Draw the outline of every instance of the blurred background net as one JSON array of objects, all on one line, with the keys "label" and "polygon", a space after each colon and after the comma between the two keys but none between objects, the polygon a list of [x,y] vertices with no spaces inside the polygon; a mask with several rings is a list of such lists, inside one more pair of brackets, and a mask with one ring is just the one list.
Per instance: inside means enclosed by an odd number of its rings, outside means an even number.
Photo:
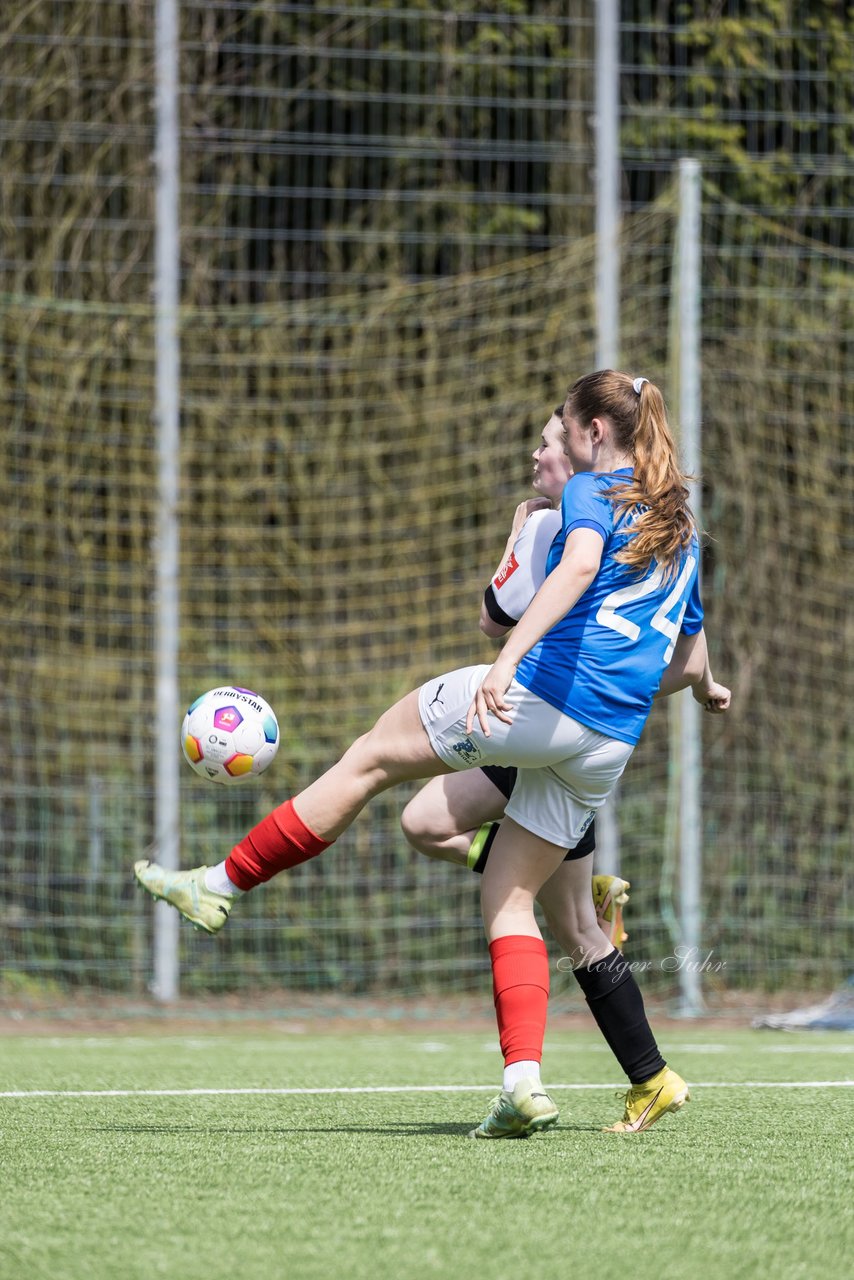
[{"label": "blurred background net", "polygon": [[[311,779],[392,700],[434,672],[493,653],[475,628],[481,593],[497,561],[545,417],[575,377],[594,366],[593,3],[501,0],[486,13],[463,5],[181,3],[181,695],[186,701],[223,680],[259,689],[278,711],[283,745],[268,775],[243,791],[206,786],[181,763],[177,737],[158,743],[153,732],[157,463],[154,425],[154,4],[143,0],[55,0],[16,6],[0,20],[0,288],[5,763],[2,773],[4,876],[0,904],[2,993],[144,993],[151,976],[151,910],[130,888],[129,865],[153,838],[155,754],[170,752],[182,777],[182,863],[218,860],[267,809]],[[844,3],[681,6],[636,2],[621,5],[621,364],[671,386],[675,160],[695,154],[704,167],[702,315],[705,599],[715,670],[735,691],[731,716],[704,724],[704,944],[725,967],[706,974],[706,995],[831,987],[846,973],[851,953],[851,612],[854,44]],[[376,800],[332,852],[245,900],[217,944],[182,929],[182,991],[299,989],[410,994],[488,989],[475,877],[411,853],[397,827],[405,790]],[[673,949],[667,918],[677,887],[672,829],[668,707],[659,705],[622,785],[622,870],[633,881],[629,955],[652,961],[646,989],[667,994],[674,979],[655,962]]]}]

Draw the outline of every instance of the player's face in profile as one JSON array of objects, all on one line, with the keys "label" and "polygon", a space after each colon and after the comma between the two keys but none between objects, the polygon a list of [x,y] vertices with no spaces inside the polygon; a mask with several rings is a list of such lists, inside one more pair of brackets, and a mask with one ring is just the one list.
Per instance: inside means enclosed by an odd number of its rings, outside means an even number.
[{"label": "player's face in profile", "polygon": [[533,454],[534,463],[533,488],[545,497],[554,500],[560,497],[567,481],[572,476],[572,468],[564,448],[564,434],[563,425],[559,414],[555,412],[544,427],[540,444]]},{"label": "player's face in profile", "polygon": [[565,412],[563,419],[563,435],[562,444],[571,473],[591,470],[593,464],[591,435],[580,424],[577,420]]}]

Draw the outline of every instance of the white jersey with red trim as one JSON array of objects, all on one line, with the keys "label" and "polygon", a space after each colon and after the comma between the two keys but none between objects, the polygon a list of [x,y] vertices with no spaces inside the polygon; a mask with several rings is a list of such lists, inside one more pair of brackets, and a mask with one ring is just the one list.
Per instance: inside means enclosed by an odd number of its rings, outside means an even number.
[{"label": "white jersey with red trim", "polygon": [[542,509],[534,512],[525,521],[509,556],[487,589],[487,610],[492,618],[501,625],[512,626],[520,619],[545,579],[548,553],[554,539],[562,528],[561,512],[551,509]]}]

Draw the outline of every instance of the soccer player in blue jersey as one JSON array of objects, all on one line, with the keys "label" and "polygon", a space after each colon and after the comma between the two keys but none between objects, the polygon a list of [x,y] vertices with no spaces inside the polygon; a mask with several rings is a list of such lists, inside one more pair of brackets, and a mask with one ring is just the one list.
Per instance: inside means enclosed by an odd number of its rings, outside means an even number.
[{"label": "soccer player in blue jersey", "polygon": [[[401,782],[489,764],[516,765],[520,773],[482,882],[482,907],[491,956],[496,1010],[505,1065],[504,1086],[495,1106],[472,1136],[522,1137],[556,1123],[558,1112],[539,1080],[549,987],[548,956],[533,914],[533,900],[558,873],[577,914],[579,978],[589,1003],[611,1007],[632,1064],[624,1118],[615,1128],[636,1132],[687,1100],[685,1083],[665,1066],[650,1035],[633,1040],[631,990],[638,991],[629,967],[598,931],[591,895],[589,859],[564,863],[565,851],[578,844],[630,757],[671,656],[679,645],[702,653],[702,675],[692,686],[693,696],[710,712],[729,706],[730,692],[713,679],[706,654],[697,582],[698,542],[660,391],[646,380],[605,369],[580,379],[570,389],[563,410],[565,448],[575,474],[563,493],[562,528],[549,554],[548,575],[493,665],[469,667],[435,677],[397,702],[321,777],[266,816],[218,866],[174,873],[142,859],[134,866],[138,882],[201,928],[213,933],[223,926],[239,894],[322,852],[349,826],[370,798]],[[596,1018],[619,1058],[624,1048],[609,1039],[610,1015]]]},{"label": "soccer player in blue jersey", "polygon": [[492,1112],[475,1132],[477,1137],[500,1137],[531,1130],[524,1118],[537,1115],[543,1128],[557,1115],[539,1083],[540,1029],[544,1028],[548,989],[546,952],[532,910],[537,894],[545,907],[560,885],[560,899],[575,913],[577,946],[571,950],[576,975],[597,1021],[632,1083],[618,1130],[639,1131],[687,1100],[687,1088],[659,1055],[632,972],[614,949],[604,949],[584,889],[589,860],[561,864],[554,853],[555,835],[571,830],[570,847],[577,842],[626,764],[675,649],[703,663],[695,694],[710,709],[725,709],[730,694],[712,680],[708,667],[697,583],[699,550],[660,395],[651,384],[607,371],[579,381],[570,391],[564,411],[568,455],[576,473],[563,491],[563,527],[549,552],[547,579],[490,671],[471,669],[444,680],[447,705],[455,708],[471,693],[471,705],[464,723],[423,701],[424,720],[436,751],[448,762],[468,743],[498,763],[508,763],[507,746],[519,757],[526,736],[525,760],[484,875],[482,901],[493,964],[497,1011],[506,1066],[504,1088]]},{"label": "soccer player in blue jersey", "polygon": [[[563,404],[559,405],[546,423],[533,457],[532,486],[539,497],[518,503],[500,562],[484,593],[480,616],[480,629],[491,638],[502,638],[518,622],[546,577],[547,559],[553,540],[562,530],[561,498],[573,471],[564,449]],[[513,766],[486,765],[479,769],[432,778],[414,795],[401,813],[401,826],[410,844],[422,854],[483,873],[519,771]],[[619,948],[625,940],[622,909],[628,899],[629,882],[617,876],[602,874],[592,876],[593,899],[599,925],[606,939]],[[685,654],[681,643],[662,679],[657,698],[687,687],[702,675],[702,668],[696,665],[698,654]],[[571,911],[565,928],[558,882],[549,885],[547,897],[549,929],[566,952],[575,948]],[[595,821],[575,847],[567,852],[565,860],[577,860],[595,852]]]},{"label": "soccer player in blue jersey", "polygon": [[[550,414],[533,455],[532,487],[538,496],[518,503],[502,556],[483,596],[479,629],[492,638],[502,637],[521,617],[545,579],[548,550],[562,526],[560,508],[563,491],[573,472],[564,449],[563,403]],[[400,823],[410,845],[427,856],[465,867],[482,874],[517,775],[515,767],[486,765],[480,769],[433,778],[422,787],[403,810]],[[599,925],[606,938],[619,948],[626,937],[623,928],[623,907],[628,900],[629,883],[620,877],[600,873],[592,878],[593,899]],[[595,852],[595,822],[591,824],[579,844],[567,853],[567,858],[577,859]],[[556,903],[548,924],[561,947],[570,935],[562,929]]]}]

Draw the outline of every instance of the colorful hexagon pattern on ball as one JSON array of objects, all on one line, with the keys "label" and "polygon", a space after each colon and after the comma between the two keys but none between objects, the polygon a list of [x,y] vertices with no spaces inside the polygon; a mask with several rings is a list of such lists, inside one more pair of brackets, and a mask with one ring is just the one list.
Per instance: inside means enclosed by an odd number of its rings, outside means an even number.
[{"label": "colorful hexagon pattern on ball", "polygon": [[187,710],[181,730],[181,743],[184,756],[190,766],[199,776],[224,785],[238,784],[258,775],[269,767],[278,749],[280,739],[277,719],[270,705],[257,693],[239,686],[223,686],[209,690],[192,701]]}]

